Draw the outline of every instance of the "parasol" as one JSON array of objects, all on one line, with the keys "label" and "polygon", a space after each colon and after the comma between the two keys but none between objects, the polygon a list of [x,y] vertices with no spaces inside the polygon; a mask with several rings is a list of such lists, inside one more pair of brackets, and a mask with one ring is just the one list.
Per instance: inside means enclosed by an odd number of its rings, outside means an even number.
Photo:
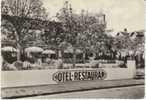
[{"label": "parasol", "polygon": [[6,47],[1,48],[1,51],[5,51],[12,52],[17,52],[17,49],[13,48],[15,47],[8,46]]},{"label": "parasol", "polygon": [[25,49],[25,52],[43,52],[43,49],[39,47],[29,47]]},{"label": "parasol", "polygon": [[55,54],[55,51],[51,50],[45,50],[41,53],[46,54]]}]

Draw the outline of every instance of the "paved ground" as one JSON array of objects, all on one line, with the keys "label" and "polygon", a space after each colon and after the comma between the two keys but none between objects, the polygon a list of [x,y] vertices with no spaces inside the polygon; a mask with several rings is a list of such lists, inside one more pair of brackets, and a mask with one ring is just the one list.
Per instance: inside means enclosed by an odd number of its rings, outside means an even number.
[{"label": "paved ground", "polygon": [[143,98],[144,96],[144,85],[139,85],[141,86],[132,86],[128,87],[116,88],[103,89],[93,90],[78,92],[63,93],[59,94],[47,95],[32,97],[27,98],[30,99],[43,99],[54,98],[58,99],[56,98],[63,98],[61,99],[66,98],[115,98],[130,99],[134,99],[138,98],[136,99]]},{"label": "paved ground", "polygon": [[20,98],[24,97],[23,98],[31,96],[48,95],[56,94],[60,93],[77,92],[82,91],[86,91],[98,89],[104,89],[125,87],[129,86],[144,85],[144,79],[137,79],[139,80],[133,79],[129,79],[125,80],[106,80],[108,81],[103,80],[97,81],[99,80],[93,81],[87,81],[73,82],[69,82],[62,84],[57,84],[38,86],[21,87],[13,88],[4,88],[0,89],[3,91],[1,91],[2,95],[1,94],[2,98],[15,98],[22,97]]}]

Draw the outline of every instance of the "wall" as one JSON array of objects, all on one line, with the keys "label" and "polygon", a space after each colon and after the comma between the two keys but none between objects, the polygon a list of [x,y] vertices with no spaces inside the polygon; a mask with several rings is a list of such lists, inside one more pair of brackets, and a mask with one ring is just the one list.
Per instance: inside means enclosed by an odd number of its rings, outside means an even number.
[{"label": "wall", "polygon": [[[2,71],[1,74],[1,86],[4,87],[10,87],[27,86],[39,85],[52,84],[58,84],[57,82],[53,80],[53,74],[59,71],[61,72],[61,71],[65,72],[72,71],[70,72],[81,70],[81,71],[85,70],[89,71],[90,70],[94,70],[96,71],[100,69],[96,68],[93,68],[95,69],[89,68],[78,68],[76,69],[57,69],[41,70],[32,70],[16,71]],[[104,80],[111,80],[124,79],[128,79],[133,78],[136,72],[135,65],[135,61],[128,61],[127,64],[128,68],[102,68],[106,73],[106,78],[105,76]]]}]

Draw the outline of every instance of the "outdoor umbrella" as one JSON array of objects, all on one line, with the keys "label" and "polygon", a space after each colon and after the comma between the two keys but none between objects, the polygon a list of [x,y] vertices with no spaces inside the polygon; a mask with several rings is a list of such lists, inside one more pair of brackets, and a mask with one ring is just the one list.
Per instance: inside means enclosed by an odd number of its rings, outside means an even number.
[{"label": "outdoor umbrella", "polygon": [[55,54],[55,51],[51,50],[45,50],[41,53],[46,54]]},{"label": "outdoor umbrella", "polygon": [[79,49],[76,49],[76,53],[79,54],[83,53],[83,51]]},{"label": "outdoor umbrella", "polygon": [[64,53],[73,53],[73,49],[71,48],[64,50]]},{"label": "outdoor umbrella", "polygon": [[43,49],[39,47],[29,47],[25,49],[25,52],[32,52],[36,53],[39,52],[43,52]]},{"label": "outdoor umbrella", "polygon": [[[73,49],[71,48],[70,48],[66,50],[65,49],[64,53],[73,53]],[[75,53],[76,52],[78,54],[83,53],[83,51],[79,49],[76,49]]]},{"label": "outdoor umbrella", "polygon": [[6,47],[1,48],[1,51],[13,52],[17,52],[17,48],[16,50],[15,48],[10,46],[6,46]]}]

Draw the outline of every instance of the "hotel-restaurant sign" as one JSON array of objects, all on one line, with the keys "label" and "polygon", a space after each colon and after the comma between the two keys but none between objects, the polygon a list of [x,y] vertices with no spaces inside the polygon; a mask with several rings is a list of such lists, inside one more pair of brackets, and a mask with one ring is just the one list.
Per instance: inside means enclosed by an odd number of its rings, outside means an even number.
[{"label": "hotel-restaurant sign", "polygon": [[59,83],[61,82],[76,81],[92,80],[104,80],[106,78],[107,74],[104,69],[97,69],[95,70],[71,70],[59,71],[53,74],[53,80]]}]

